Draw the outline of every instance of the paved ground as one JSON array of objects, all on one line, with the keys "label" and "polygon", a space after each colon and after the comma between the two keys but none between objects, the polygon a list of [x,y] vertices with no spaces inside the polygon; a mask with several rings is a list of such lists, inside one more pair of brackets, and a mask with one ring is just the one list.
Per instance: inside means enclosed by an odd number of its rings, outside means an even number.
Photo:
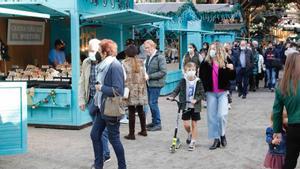
[{"label": "paved ground", "polygon": [[[163,130],[160,132],[149,133],[149,137],[137,137],[137,141],[132,141],[122,140],[124,144],[128,169],[258,169],[262,168],[264,157],[267,150],[267,146],[264,140],[264,133],[265,129],[269,124],[269,114],[271,110],[274,96],[274,93],[261,91],[254,93],[250,93],[247,99],[243,100],[234,95],[233,109],[229,112],[229,122],[227,131],[228,145],[225,149],[220,149],[213,151],[207,150],[211,143],[207,138],[206,111],[202,112],[202,119],[199,123],[199,131],[200,137],[195,151],[190,153],[187,149],[187,145],[185,145],[174,154],[170,154],[168,149],[170,145],[176,116],[176,106],[172,103],[166,102],[164,97],[160,99],[160,106],[162,114]],[[28,137],[29,146],[27,154],[23,155],[0,157],[0,169],[88,169],[92,163],[93,159],[93,153],[89,134],[91,127],[78,131],[43,129],[38,129],[30,127]],[[109,163],[105,164],[105,168],[109,169],[113,169],[117,168],[114,152],[112,150],[112,159]],[[121,129],[122,137],[129,131],[127,125],[122,125]],[[179,135],[182,140],[185,140],[186,136],[181,126]],[[300,169],[300,163],[297,168]]]}]

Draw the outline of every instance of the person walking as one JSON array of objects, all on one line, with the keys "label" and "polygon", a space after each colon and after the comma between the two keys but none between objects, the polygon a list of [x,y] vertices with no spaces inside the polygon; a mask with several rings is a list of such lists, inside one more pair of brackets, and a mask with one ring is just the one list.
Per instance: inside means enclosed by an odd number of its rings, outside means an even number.
[{"label": "person walking", "polygon": [[[120,139],[120,119],[123,117],[114,117],[108,116],[104,114],[105,109],[109,109],[109,107],[105,107],[105,102],[108,97],[115,97],[115,93],[117,93],[121,96],[124,96],[125,80],[123,68],[120,62],[116,59],[117,51],[117,45],[114,41],[107,39],[103,39],[100,44],[101,51],[102,61],[97,67],[98,75],[97,73],[96,81],[97,83],[95,87],[96,88],[95,103],[99,110],[96,114],[93,126],[91,132],[91,138],[92,140],[95,158],[94,163],[94,169],[103,169],[103,143],[101,137],[105,128],[107,128],[109,141],[111,143],[117,157],[119,169],[126,169],[126,165],[124,149]],[[113,104],[108,106],[114,106]]]},{"label": "person walking", "polygon": [[274,92],[274,90],[276,82],[276,70],[279,66],[280,68],[281,63],[276,52],[275,53],[274,47],[272,43],[273,42],[270,42],[266,51],[264,58],[266,67],[267,79],[268,87],[271,92]]},{"label": "person walking", "polygon": [[129,115],[129,134],[125,136],[125,139],[134,140],[135,140],[135,113],[138,112],[138,114],[140,121],[141,127],[141,131],[137,134],[143,136],[147,136],[146,125],[146,121],[145,114],[143,111],[143,106],[147,104],[148,100],[147,98],[146,73],[144,67],[142,59],[138,59],[138,50],[136,46],[132,45],[131,45],[127,47],[125,51],[126,59],[122,62],[126,73],[127,79],[126,77],[125,85],[129,90],[129,96],[125,100],[126,105],[128,105]]},{"label": "person walking", "polygon": [[275,98],[273,106],[273,127],[274,133],[273,138],[278,138],[280,143],[282,137],[281,133],[282,129],[282,125],[283,115],[282,117],[284,107],[286,108],[288,116],[287,136],[286,145],[286,155],[285,160],[284,169],[295,169],[300,150],[300,89],[300,52],[294,52],[288,56],[286,61],[284,70],[284,74],[279,86],[275,92]]},{"label": "person walking", "polygon": [[200,60],[200,56],[195,45],[196,44],[190,43],[188,46],[188,51],[185,55],[183,59],[182,65],[181,67],[183,68],[182,70],[184,75],[184,69],[185,65],[190,62],[191,62],[195,63],[196,67],[196,74],[197,76],[199,72],[200,62],[201,64]]},{"label": "person walking", "polygon": [[248,91],[249,77],[250,72],[252,71],[253,65],[253,57],[252,52],[248,49],[247,48],[247,42],[245,41],[241,41],[239,50],[234,52],[233,59],[233,63],[235,67],[237,75],[237,79],[236,79],[238,86],[238,94],[239,98],[241,95],[243,99],[245,99],[247,95]]},{"label": "person walking", "polygon": [[225,57],[224,50],[220,45],[213,43],[210,47],[208,51],[208,55],[205,61],[201,64],[200,71],[200,77],[203,83],[204,89],[206,93],[207,104],[208,136],[210,139],[214,139],[213,145],[208,149],[212,150],[217,149],[221,143],[224,148],[227,144],[227,141],[225,135],[227,120],[228,108],[228,104],[227,91],[229,87],[230,82],[229,81],[235,79],[235,72],[231,59]]},{"label": "person walking", "polygon": [[156,48],[156,44],[151,40],[146,40],[144,43],[144,49],[148,56],[147,57],[145,65],[147,74],[149,79],[148,78],[147,84],[148,100],[150,109],[152,116],[152,123],[148,124],[147,127],[148,131],[158,131],[162,129],[160,116],[160,112],[158,104],[158,99],[160,95],[160,92],[161,88],[165,85],[166,73],[167,75],[166,61],[164,56],[160,54],[160,53]]},{"label": "person walking", "polygon": [[[99,49],[100,40],[96,39],[91,39],[89,42],[88,56],[83,62],[82,66],[82,70],[79,83],[79,103],[81,111],[85,111],[86,107],[87,108],[92,119],[92,122],[94,122],[96,114],[98,110],[97,106],[95,106],[94,102],[94,98],[96,91],[95,84],[96,86],[96,66],[101,62],[101,58],[99,52],[98,53]],[[107,129],[105,129],[102,135],[103,149],[104,162],[106,162],[110,161],[110,151],[108,145],[108,134]]]}]

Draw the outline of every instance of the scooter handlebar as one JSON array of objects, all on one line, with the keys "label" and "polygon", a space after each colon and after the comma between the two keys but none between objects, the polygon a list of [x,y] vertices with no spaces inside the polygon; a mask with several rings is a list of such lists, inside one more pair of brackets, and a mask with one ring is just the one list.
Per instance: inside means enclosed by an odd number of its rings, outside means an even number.
[{"label": "scooter handlebar", "polygon": [[190,103],[192,102],[189,101],[181,102],[174,98],[166,98],[166,100],[173,102],[175,101],[176,102],[179,104]]}]

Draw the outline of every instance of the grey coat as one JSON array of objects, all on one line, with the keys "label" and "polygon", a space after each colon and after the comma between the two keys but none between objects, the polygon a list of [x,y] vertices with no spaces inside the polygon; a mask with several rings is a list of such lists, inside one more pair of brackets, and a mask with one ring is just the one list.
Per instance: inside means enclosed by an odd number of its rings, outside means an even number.
[{"label": "grey coat", "polygon": [[148,83],[148,87],[162,87],[165,85],[165,81],[167,72],[166,61],[165,57],[158,51],[156,53],[150,61],[150,56],[147,56],[145,68],[146,66],[146,71],[149,77]]}]

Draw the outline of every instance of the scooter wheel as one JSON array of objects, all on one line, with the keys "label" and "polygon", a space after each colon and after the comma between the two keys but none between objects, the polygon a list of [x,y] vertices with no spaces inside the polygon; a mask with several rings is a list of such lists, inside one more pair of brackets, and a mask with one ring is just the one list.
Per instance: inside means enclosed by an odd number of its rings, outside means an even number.
[{"label": "scooter wheel", "polygon": [[170,152],[173,153],[177,152],[176,151],[176,146],[174,145],[173,144],[170,148]]}]

